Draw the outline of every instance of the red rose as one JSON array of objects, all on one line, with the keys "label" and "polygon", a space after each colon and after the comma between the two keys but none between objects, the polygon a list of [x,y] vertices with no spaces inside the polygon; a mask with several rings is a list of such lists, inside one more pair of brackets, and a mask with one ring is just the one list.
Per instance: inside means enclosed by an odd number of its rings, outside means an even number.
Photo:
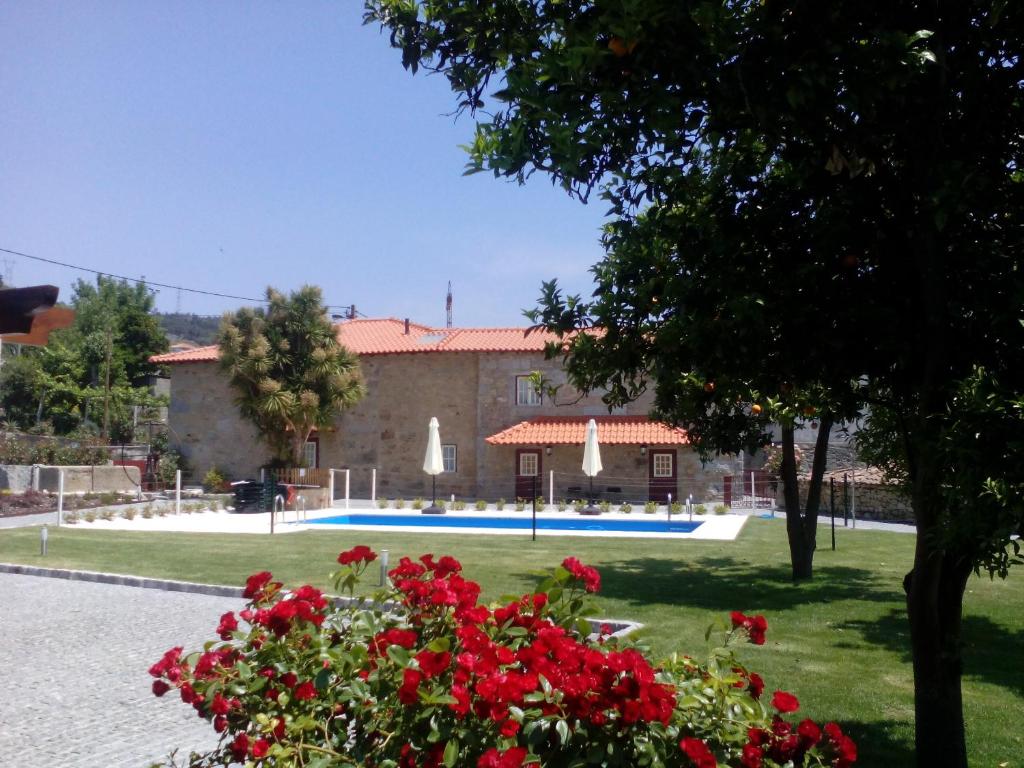
[{"label": "red rose", "polygon": [[367,563],[371,562],[377,558],[377,554],[368,547],[364,545],[358,545],[350,550],[340,553],[338,557],[338,562],[343,565],[350,565],[356,563]]},{"label": "red rose", "polygon": [[742,768],[762,768],[763,762],[763,755],[760,749],[756,746],[752,744],[746,744],[743,749],[740,764]]},{"label": "red rose", "polygon": [[805,719],[797,726],[797,732],[805,748],[809,748],[814,746],[821,740],[822,734],[821,730],[813,720]]},{"label": "red rose", "polygon": [[522,765],[528,752],[527,749],[520,747],[513,747],[500,753],[496,748],[491,748],[478,759],[477,768],[520,768]]},{"label": "red rose", "polygon": [[799,708],[799,700],[793,695],[784,691],[777,691],[773,694],[772,701],[772,706],[782,714],[796,712]]},{"label": "red rose", "polygon": [[314,684],[310,681],[305,681],[297,686],[294,691],[294,698],[297,700],[310,700],[316,698],[317,694]]},{"label": "red rose", "polygon": [[221,616],[219,625],[216,630],[222,640],[231,640],[231,633],[238,629],[238,623],[233,613],[229,611]]},{"label": "red rose", "polygon": [[244,762],[248,756],[249,746],[249,741],[248,736],[244,733],[238,733],[230,746],[233,758],[238,762]]},{"label": "red rose", "polygon": [[760,675],[756,673],[749,673],[749,682],[747,690],[754,699],[759,699],[763,693],[764,687],[764,682]]},{"label": "red rose", "polygon": [[272,575],[269,571],[264,571],[249,576],[246,582],[246,586],[242,596],[247,599],[255,599],[264,589],[270,582]]},{"label": "red rose", "polygon": [[696,768],[716,768],[717,764],[716,759],[704,741],[698,738],[686,737],[680,741],[680,747]]},{"label": "red rose", "polygon": [[252,756],[257,759],[264,758],[267,754],[270,746],[267,740],[259,738],[252,744],[251,749]]},{"label": "red rose", "polygon": [[418,703],[419,699],[418,694],[418,686],[423,676],[420,671],[410,668],[406,668],[403,672],[403,682],[398,691],[398,696],[401,703],[408,705],[412,705]]},{"label": "red rose", "polygon": [[162,680],[155,680],[152,685],[152,691],[155,696],[162,697],[170,688],[169,684]]}]

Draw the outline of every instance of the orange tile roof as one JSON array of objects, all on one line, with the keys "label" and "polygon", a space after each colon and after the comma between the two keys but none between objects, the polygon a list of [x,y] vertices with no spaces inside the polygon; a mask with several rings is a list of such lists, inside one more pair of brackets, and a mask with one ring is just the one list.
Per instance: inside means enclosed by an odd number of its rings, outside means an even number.
[{"label": "orange tile roof", "polygon": [[[437,329],[414,323],[409,323],[409,333],[405,334],[405,321],[394,318],[379,319],[358,319],[341,322],[337,326],[339,342],[354,353],[360,355],[376,355],[439,352],[543,352],[546,343],[558,339],[554,334],[539,332],[527,333],[528,328],[451,328]],[[151,361],[157,363],[178,363],[216,361],[218,355],[216,345],[154,356]]]},{"label": "orange tile roof", "polygon": [[653,421],[644,416],[608,416],[551,417],[539,417],[522,422],[486,438],[487,443],[497,445],[582,445],[585,441],[587,423],[591,417],[597,422],[599,443],[610,445],[622,444],[639,445],[681,445],[689,443],[685,430],[675,428],[660,422]]},{"label": "orange tile roof", "polygon": [[171,352],[152,356],[149,358],[150,362],[157,363],[178,363],[201,362],[214,362],[219,358],[218,348],[215,344],[210,346],[198,347],[175,352]]}]

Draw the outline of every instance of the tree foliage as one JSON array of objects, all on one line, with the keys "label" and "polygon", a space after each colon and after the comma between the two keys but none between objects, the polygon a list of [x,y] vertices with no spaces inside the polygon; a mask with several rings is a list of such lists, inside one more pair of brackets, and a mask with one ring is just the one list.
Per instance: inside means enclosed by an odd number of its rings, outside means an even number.
[{"label": "tree foliage", "polygon": [[458,95],[458,107],[478,116],[468,169],[521,180],[540,170],[583,200],[599,189],[611,215],[592,299],[562,296],[555,283],[546,285],[538,322],[565,331],[600,324],[604,333],[567,335],[570,372],[578,383],[609,387],[609,403],[633,397],[654,380],[659,413],[684,424],[707,451],[763,443],[769,418],[790,429],[810,412],[835,419],[863,412],[870,440],[907,478],[920,534],[914,568],[906,582],[914,662],[919,765],[965,765],[960,684],[962,597],[972,568],[1004,573],[1013,561],[1010,533],[1024,517],[1022,471],[1012,452],[1020,427],[1024,374],[1018,355],[1024,343],[1022,121],[1024,117],[1024,9],[1002,0],[794,3],[777,0],[715,3],[704,0],[504,0],[480,5],[446,0],[367,0],[367,19],[382,22],[409,68],[442,72]]},{"label": "tree foliage", "polygon": [[26,348],[19,356],[5,360],[0,379],[0,399],[8,422],[22,430],[44,425],[60,435],[79,430],[97,433],[106,425],[108,436],[119,442],[132,441],[138,408],[148,411],[164,403],[149,392],[149,378],[160,370],[148,358],[168,350],[168,340],[153,315],[154,298],[145,285],[99,276],[95,284],[80,280],[73,285],[71,304],[75,311],[75,320],[69,328],[53,331],[45,348]]},{"label": "tree foliage", "polygon": [[330,427],[341,411],[355,404],[366,394],[357,358],[338,343],[336,332],[326,313],[319,288],[305,286],[288,297],[271,288],[266,289],[268,308],[244,308],[224,316],[219,337],[221,367],[229,376],[241,414],[255,424],[264,440],[280,460],[301,467],[303,447],[313,430]]}]

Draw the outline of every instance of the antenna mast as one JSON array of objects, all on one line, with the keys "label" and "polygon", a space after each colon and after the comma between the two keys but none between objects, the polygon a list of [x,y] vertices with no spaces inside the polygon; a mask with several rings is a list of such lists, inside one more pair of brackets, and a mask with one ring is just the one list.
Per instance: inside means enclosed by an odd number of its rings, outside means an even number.
[{"label": "antenna mast", "polygon": [[446,316],[447,328],[452,328],[453,322],[453,315],[452,317],[453,305],[452,284],[449,280],[448,285],[446,301]]}]

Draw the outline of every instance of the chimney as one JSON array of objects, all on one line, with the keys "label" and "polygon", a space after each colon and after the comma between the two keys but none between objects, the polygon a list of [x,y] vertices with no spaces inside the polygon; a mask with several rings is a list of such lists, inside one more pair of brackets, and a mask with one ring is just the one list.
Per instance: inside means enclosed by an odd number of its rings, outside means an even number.
[{"label": "chimney", "polygon": [[405,335],[409,335],[410,331],[410,322],[409,318],[405,318],[404,323],[404,333]]}]

